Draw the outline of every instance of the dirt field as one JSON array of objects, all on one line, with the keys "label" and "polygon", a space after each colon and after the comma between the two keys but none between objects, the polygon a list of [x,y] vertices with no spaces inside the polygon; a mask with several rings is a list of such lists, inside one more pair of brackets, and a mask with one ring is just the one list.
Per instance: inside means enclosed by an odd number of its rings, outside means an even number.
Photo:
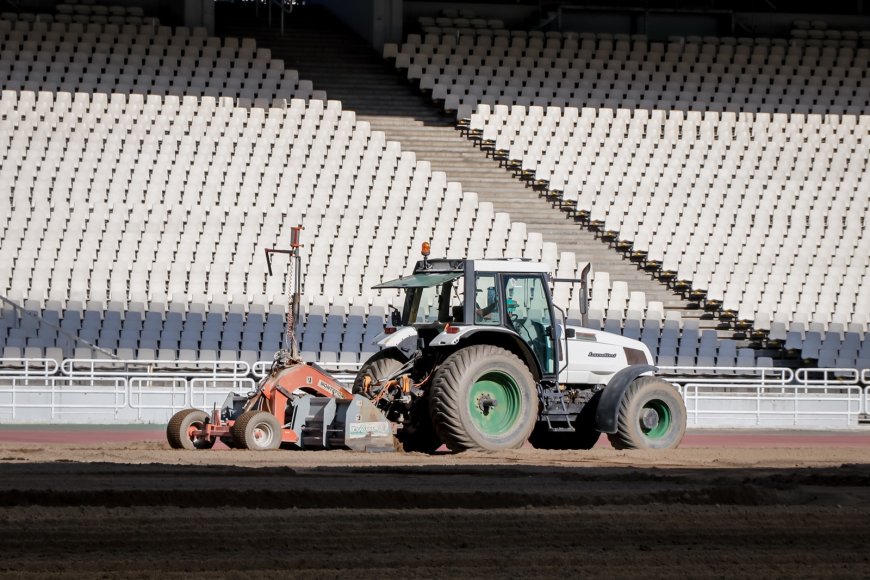
[{"label": "dirt field", "polygon": [[448,578],[663,577],[870,578],[870,453],[866,437],[815,437],[811,446],[785,437],[773,447],[753,447],[743,442],[730,447],[688,446],[668,453],[620,452],[602,446],[587,452],[548,452],[525,449],[512,452],[426,455],[325,452],[170,451],[160,440],[65,443],[28,442],[0,432],[0,576],[20,578],[70,577],[185,578],[272,576],[307,578]]}]

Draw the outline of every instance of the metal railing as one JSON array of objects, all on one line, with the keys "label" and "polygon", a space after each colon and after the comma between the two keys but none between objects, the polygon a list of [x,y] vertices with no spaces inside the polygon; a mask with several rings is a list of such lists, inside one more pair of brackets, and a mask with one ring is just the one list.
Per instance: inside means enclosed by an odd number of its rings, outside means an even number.
[{"label": "metal railing", "polygon": [[[337,380],[348,385],[352,384],[361,365],[360,363],[341,363],[337,362],[323,363],[316,363],[332,374]],[[251,368],[251,372],[256,378],[260,379],[268,375],[272,367],[273,361],[260,361],[253,364]]]},{"label": "metal railing", "polygon": [[858,426],[861,417],[870,407],[870,387],[862,389],[861,383],[870,376],[855,369],[835,368],[812,369],[802,368],[795,371],[784,368],[716,367],[661,367],[663,374],[678,387],[686,402],[689,425],[701,427],[752,427],[849,428]]},{"label": "metal railing", "polygon": [[114,423],[164,422],[176,411],[187,407],[210,408],[221,405],[229,392],[249,392],[256,388],[258,378],[251,373],[251,365],[243,361],[192,361],[89,359],[66,359],[59,364],[52,359],[0,359],[0,419],[16,422],[104,422]]},{"label": "metal railing", "polygon": [[221,376],[245,377],[251,373],[251,365],[243,361],[201,361],[142,359],[131,360],[79,359],[65,359],[60,365],[61,372],[69,376],[85,377],[90,376],[174,376],[180,374],[205,374],[216,377]]},{"label": "metal railing", "polygon": [[127,381],[119,377],[107,377],[84,381],[69,377],[3,376],[0,380],[0,418],[4,409],[10,412],[11,421],[27,420],[32,416],[38,416],[48,422],[85,416],[95,418],[100,417],[113,423],[118,410],[128,406],[129,396]]},{"label": "metal railing", "polygon": [[[257,384],[271,369],[272,361],[259,361],[252,365],[242,361],[200,361],[68,359],[59,363],[52,359],[0,359],[0,421],[10,422],[139,423],[163,423],[177,410],[189,407],[208,409],[221,406],[229,392],[245,393],[254,390]],[[676,386],[686,401],[689,425],[694,427],[799,428],[856,428],[862,416],[870,412],[870,370],[844,369],[802,369],[739,367],[660,367],[660,374]],[[352,385],[359,363],[321,363],[323,367],[348,386]]]}]

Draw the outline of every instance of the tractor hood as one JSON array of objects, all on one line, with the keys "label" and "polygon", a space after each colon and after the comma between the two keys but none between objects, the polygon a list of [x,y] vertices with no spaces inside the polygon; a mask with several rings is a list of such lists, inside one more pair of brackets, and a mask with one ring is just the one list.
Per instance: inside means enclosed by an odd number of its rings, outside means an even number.
[{"label": "tractor hood", "polygon": [[560,382],[576,384],[606,384],[616,372],[627,366],[637,364],[654,364],[650,351],[642,342],[611,333],[581,327],[569,326],[574,332],[574,336],[566,339],[564,333],[560,337],[568,361],[562,360],[562,366],[568,365],[560,374]]}]

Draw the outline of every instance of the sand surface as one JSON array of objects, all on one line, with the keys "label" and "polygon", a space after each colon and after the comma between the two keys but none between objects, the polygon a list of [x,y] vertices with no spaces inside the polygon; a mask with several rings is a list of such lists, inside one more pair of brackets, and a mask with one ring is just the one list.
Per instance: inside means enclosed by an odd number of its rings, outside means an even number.
[{"label": "sand surface", "polygon": [[667,452],[628,452],[599,447],[587,452],[520,450],[500,453],[422,454],[360,454],[338,451],[322,452],[174,451],[158,440],[66,444],[0,440],[0,576],[20,578],[71,577],[94,578],[197,578],[266,576],[304,578],[500,578],[645,577],[870,578],[870,449],[832,438],[830,446],[785,447],[689,447]]}]

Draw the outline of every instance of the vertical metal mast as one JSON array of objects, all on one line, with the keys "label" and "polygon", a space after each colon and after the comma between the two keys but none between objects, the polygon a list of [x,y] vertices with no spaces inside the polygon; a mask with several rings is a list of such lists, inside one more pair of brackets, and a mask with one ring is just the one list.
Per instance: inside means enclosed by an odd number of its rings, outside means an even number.
[{"label": "vertical metal mast", "polygon": [[300,232],[305,228],[302,226],[292,226],[291,231],[291,247],[288,251],[272,248],[265,249],[269,274],[273,274],[271,263],[271,253],[287,254],[291,258],[287,273],[286,286],[289,296],[285,323],[286,325],[283,348],[279,355],[283,353],[283,358],[288,358],[294,361],[299,361],[299,350],[295,330],[296,321],[300,319],[301,285],[302,285],[301,274]]},{"label": "vertical metal mast", "polygon": [[295,331],[295,327],[300,315],[301,289],[301,254],[299,249],[301,245],[299,241],[302,226],[293,226],[291,230],[291,261],[288,269],[287,288],[293,289],[288,306],[285,350],[289,348],[291,356],[296,361],[299,357],[299,349]]}]

